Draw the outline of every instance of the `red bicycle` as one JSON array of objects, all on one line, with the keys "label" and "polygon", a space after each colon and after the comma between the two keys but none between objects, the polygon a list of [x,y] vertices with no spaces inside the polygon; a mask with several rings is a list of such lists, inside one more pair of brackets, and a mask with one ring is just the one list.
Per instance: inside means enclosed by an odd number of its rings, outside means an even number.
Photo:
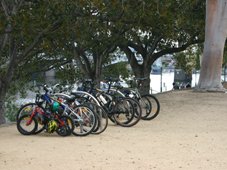
[{"label": "red bicycle", "polygon": [[[51,101],[49,97],[46,92],[46,94],[42,95],[37,94],[35,103],[29,103],[23,106],[22,107],[19,111],[17,115],[17,128],[20,133],[24,135],[38,134],[44,130],[45,130],[49,133],[52,133],[56,131],[60,136],[67,136],[71,134],[75,127],[72,118],[66,115],[62,115],[60,104],[56,101]],[[42,106],[45,101],[46,101],[46,105],[45,110]],[[41,103],[40,99],[42,99]]]}]

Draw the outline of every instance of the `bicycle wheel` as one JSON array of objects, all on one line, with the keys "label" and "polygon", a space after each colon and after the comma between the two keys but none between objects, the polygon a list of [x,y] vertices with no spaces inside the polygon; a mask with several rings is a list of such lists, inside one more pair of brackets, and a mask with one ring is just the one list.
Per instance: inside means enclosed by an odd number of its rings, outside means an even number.
[{"label": "bicycle wheel", "polygon": [[36,131],[38,124],[37,120],[33,117],[29,116],[31,115],[26,114],[24,115],[23,115],[18,119],[17,124],[17,128],[20,133],[24,135],[29,135],[34,134],[35,130]]},{"label": "bicycle wheel", "polygon": [[17,118],[17,121],[21,116],[26,115],[30,115],[35,111],[37,111],[37,113],[35,117],[33,117],[37,120],[38,124],[36,131],[35,130],[34,134],[37,134],[41,132],[45,129],[44,124],[45,124],[44,121],[44,117],[45,116],[41,115],[45,113],[45,109],[44,108],[40,106],[35,103],[28,103],[24,105],[18,110],[16,118]]},{"label": "bicycle wheel", "polygon": [[[130,127],[133,126],[138,123],[138,122],[141,118],[142,115],[141,108],[137,101],[124,94],[124,93],[119,90],[115,89],[110,89],[109,95],[110,94],[112,96],[120,98],[127,98],[127,99],[132,101],[130,102],[133,102],[135,114],[133,120],[127,119],[129,120],[124,123],[124,124],[128,124],[127,125],[126,127]],[[114,116],[111,116],[109,117],[112,122],[115,123],[117,123],[113,120],[116,119],[112,117]]]},{"label": "bicycle wheel", "polygon": [[127,123],[127,127],[130,127],[136,125],[140,120],[142,116],[142,111],[141,107],[139,103],[136,99],[130,98],[126,98],[129,100],[131,100],[132,105],[133,103],[134,113],[134,117],[131,121]]},{"label": "bicycle wheel", "polygon": [[151,120],[155,118],[159,114],[160,108],[160,104],[157,98],[153,95],[148,94],[146,95],[141,96],[144,97],[148,98],[151,104],[151,110],[149,114],[145,117],[143,117],[143,120]]},{"label": "bicycle wheel", "polygon": [[146,121],[146,117],[150,114],[151,110],[151,103],[149,99],[147,97],[143,96],[138,100],[138,101],[140,105],[142,110],[142,114],[141,119],[145,119]]},{"label": "bicycle wheel", "polygon": [[72,118],[66,115],[62,115],[64,116],[60,116],[58,123],[59,123],[59,127],[57,128],[56,133],[61,136],[67,136],[71,135],[75,127],[73,122]]},{"label": "bicycle wheel", "polygon": [[97,121],[96,126],[92,132],[92,134],[99,134],[105,131],[108,125],[108,116],[104,109],[100,106],[96,105],[98,104],[92,103],[85,103],[85,105],[87,105],[94,111]]},{"label": "bicycle wheel", "polygon": [[85,105],[79,105],[74,108],[73,107],[73,112],[70,113],[70,116],[73,120],[75,127],[72,133],[77,136],[84,136],[89,135],[93,131],[96,126],[97,121],[93,110],[87,106]]},{"label": "bicycle wheel", "polygon": [[128,127],[133,126],[129,123],[134,119],[135,113],[135,108],[134,108],[132,100],[129,98],[118,98],[115,102],[117,103],[113,106],[113,110],[112,112],[113,116],[112,116],[115,122],[119,125],[123,127]]},{"label": "bicycle wheel", "polygon": [[105,110],[94,101],[91,98],[89,99],[85,97],[81,96],[82,97],[77,97],[74,102],[76,103],[80,103],[81,105],[85,105],[92,109],[93,110],[97,120],[96,126],[92,132],[92,134],[99,134],[105,131],[107,127],[108,123],[108,116]]},{"label": "bicycle wheel", "polygon": [[22,115],[28,114],[31,115],[31,113],[32,113],[34,108],[36,105],[36,103],[28,103],[26,104],[21,106],[17,113],[16,118],[17,121]]}]

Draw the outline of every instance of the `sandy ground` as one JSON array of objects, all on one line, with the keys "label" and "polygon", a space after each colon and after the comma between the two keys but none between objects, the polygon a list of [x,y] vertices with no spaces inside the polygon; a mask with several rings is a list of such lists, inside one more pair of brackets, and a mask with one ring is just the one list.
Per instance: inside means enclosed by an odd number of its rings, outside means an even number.
[{"label": "sandy ground", "polygon": [[0,126],[0,170],[88,170],[92,169],[103,170],[146,170],[150,169],[161,170],[175,170],[179,169],[188,170],[227,170],[227,93],[199,93],[188,91],[176,91],[157,95],[161,105],[160,115],[155,120],[149,121],[141,121],[136,126],[129,128],[118,127],[110,124],[105,132],[99,135],[92,135],[85,137],[77,137],[73,136],[67,137],[61,137],[55,134],[52,135],[43,133],[35,136],[22,136],[17,130],[15,124]]}]

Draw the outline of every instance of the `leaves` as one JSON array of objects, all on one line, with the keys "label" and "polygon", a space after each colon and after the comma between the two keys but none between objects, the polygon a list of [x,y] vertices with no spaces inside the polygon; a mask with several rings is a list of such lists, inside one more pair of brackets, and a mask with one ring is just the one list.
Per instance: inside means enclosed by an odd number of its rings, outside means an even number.
[{"label": "leaves", "polygon": [[199,65],[200,65],[198,58],[199,59],[202,54],[202,51],[200,47],[196,45],[195,45],[188,48],[185,51],[175,54],[174,57],[176,61],[176,68],[179,68],[183,70],[189,75],[191,75],[194,68],[197,68],[197,70]]},{"label": "leaves", "polygon": [[[70,62],[74,58],[74,49],[78,53],[82,64],[88,64],[91,69],[93,75],[95,71],[94,68],[98,67],[101,69],[100,65],[110,62],[112,57],[111,53],[113,53],[117,46],[123,45],[128,46],[136,52],[135,57],[140,56],[144,62],[150,57],[151,62],[146,62],[147,66],[160,56],[153,57],[158,52],[184,44],[196,39],[203,38],[205,2],[198,0],[185,1],[173,0],[157,0],[153,1],[147,0],[135,0],[127,1],[123,0],[119,1],[115,0],[94,0],[90,1],[84,0],[80,0],[76,1],[72,0],[65,1],[55,0],[48,0],[46,1],[41,0],[37,1],[25,1],[18,10],[16,15],[11,15],[11,19],[8,21],[0,7],[0,15],[1,21],[0,26],[0,32],[4,31],[8,23],[12,26],[12,35],[18,46],[18,54],[22,54],[27,47],[33,42],[35,37],[46,28],[51,28],[40,40],[39,44],[36,45],[25,59],[20,60],[18,66],[20,66],[19,70],[25,75],[38,70],[46,70],[55,66],[57,67],[66,60]],[[5,52],[1,51],[1,62],[4,63],[8,60],[7,53],[7,47]]]}]

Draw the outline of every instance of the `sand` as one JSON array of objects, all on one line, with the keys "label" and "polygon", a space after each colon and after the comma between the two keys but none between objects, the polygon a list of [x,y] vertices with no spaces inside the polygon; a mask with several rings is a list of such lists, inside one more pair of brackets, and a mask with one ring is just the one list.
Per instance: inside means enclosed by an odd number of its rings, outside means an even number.
[{"label": "sand", "polygon": [[147,170],[151,169],[158,170],[175,170],[179,169],[186,170],[227,170],[227,93],[197,93],[190,90],[184,91],[174,91],[157,95],[161,105],[160,115],[155,119],[151,121],[140,121],[136,126],[129,128],[118,127],[110,123],[105,132],[99,135],[91,135],[84,137],[68,136],[70,137],[61,137],[56,134],[48,134],[44,133],[33,136],[22,136],[17,130],[15,124],[5,125],[0,126],[0,170],[91,170]]}]

